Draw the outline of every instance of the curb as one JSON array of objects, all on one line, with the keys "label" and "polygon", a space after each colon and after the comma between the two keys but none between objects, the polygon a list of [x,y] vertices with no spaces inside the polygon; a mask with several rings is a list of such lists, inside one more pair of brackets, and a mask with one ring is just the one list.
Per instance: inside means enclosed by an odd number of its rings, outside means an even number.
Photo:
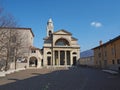
[{"label": "curb", "polygon": [[110,70],[103,70],[101,71],[105,72],[115,75],[120,74],[116,71]]}]

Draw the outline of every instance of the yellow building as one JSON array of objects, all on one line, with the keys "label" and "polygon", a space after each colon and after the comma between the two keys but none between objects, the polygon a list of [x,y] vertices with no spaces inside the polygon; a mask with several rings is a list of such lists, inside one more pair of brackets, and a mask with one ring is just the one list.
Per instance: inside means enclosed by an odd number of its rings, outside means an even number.
[{"label": "yellow building", "polygon": [[118,70],[120,69],[120,34],[119,36],[103,44],[101,43],[103,42],[100,42],[100,46],[98,46],[92,49],[94,49],[94,58],[95,62],[94,62],[97,67],[107,68],[111,69]]}]

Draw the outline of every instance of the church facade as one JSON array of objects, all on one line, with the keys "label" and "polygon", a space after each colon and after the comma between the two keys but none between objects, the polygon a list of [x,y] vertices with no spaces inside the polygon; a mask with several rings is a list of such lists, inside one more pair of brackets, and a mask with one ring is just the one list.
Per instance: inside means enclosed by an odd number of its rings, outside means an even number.
[{"label": "church facade", "polygon": [[62,29],[55,32],[54,31],[54,27],[52,19],[49,19],[47,23],[47,35],[44,39],[43,52],[43,62],[44,66],[69,66],[76,65],[78,61],[78,60],[80,57],[80,47],[78,43],[76,38],[72,37],[72,33],[71,33],[67,31]]}]

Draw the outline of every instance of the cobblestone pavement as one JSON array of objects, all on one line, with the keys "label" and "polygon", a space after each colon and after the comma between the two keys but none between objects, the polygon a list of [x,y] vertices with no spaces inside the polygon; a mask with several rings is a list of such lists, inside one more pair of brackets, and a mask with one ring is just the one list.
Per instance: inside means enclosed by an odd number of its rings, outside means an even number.
[{"label": "cobblestone pavement", "polygon": [[120,75],[113,75],[103,72],[102,71],[102,70],[90,68],[80,67],[75,67],[73,68],[68,68],[52,69],[54,68],[48,69],[30,69],[23,71],[18,72],[5,76],[7,77],[1,78],[0,79],[0,90],[120,90]]}]

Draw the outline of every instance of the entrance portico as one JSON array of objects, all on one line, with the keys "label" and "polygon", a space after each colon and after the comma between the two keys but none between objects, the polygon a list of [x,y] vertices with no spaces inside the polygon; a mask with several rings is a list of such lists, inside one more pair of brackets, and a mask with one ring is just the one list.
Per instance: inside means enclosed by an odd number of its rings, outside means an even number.
[{"label": "entrance portico", "polygon": [[53,61],[54,59],[53,65],[59,65],[57,66],[64,65],[71,65],[70,51],[58,50],[60,51],[55,50],[54,52],[54,56]]},{"label": "entrance portico", "polygon": [[[72,51],[73,50],[68,49],[67,51],[65,48],[65,51],[62,47],[62,49],[57,49],[53,50],[53,53],[47,55],[47,65],[50,66],[69,66],[76,65],[77,61],[77,53]],[[49,51],[49,53],[50,53],[50,52]]]}]

